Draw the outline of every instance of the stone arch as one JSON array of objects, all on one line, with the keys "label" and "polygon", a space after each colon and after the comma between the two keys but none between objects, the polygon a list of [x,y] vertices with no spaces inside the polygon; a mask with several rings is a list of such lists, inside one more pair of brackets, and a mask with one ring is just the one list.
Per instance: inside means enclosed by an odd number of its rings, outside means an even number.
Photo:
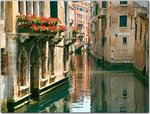
[{"label": "stone arch", "polygon": [[31,59],[31,55],[33,51],[33,48],[37,48],[38,52],[38,53],[40,57],[39,60],[41,57],[41,53],[40,49],[38,45],[34,44],[35,45],[32,45],[29,55],[29,59]]},{"label": "stone arch", "polygon": [[19,60],[18,58],[19,62],[19,86],[27,86],[28,84],[27,78],[28,80],[29,77],[29,73],[28,75],[29,69],[28,71],[29,67],[29,64],[28,59],[29,61],[28,56],[28,54],[24,47],[23,47],[19,55]]}]

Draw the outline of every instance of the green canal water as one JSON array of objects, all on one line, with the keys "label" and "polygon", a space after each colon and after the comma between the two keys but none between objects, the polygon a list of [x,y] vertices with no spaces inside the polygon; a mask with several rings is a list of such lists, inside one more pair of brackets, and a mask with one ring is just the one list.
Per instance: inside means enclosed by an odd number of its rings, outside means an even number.
[{"label": "green canal water", "polygon": [[[72,61],[70,65],[71,71],[71,75],[69,76],[68,83],[67,83],[60,87],[55,90],[53,90],[45,102],[39,101],[37,101],[36,105],[30,106],[27,112],[45,112],[43,113],[50,112],[94,112],[130,112],[148,112],[149,106],[149,102],[148,85],[146,81],[145,82],[145,77],[133,70],[133,68],[124,68],[124,70],[116,70],[118,69],[112,70],[108,70],[100,65],[102,64],[97,64],[93,57],[92,57],[86,53],[81,53],[83,54],[77,54],[73,56],[72,57]],[[124,66],[119,66],[122,67]]]}]

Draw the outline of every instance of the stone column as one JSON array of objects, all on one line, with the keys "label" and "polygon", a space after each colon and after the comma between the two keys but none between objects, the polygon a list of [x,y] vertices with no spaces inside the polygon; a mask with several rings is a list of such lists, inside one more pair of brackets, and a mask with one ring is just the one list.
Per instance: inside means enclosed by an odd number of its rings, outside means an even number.
[{"label": "stone column", "polygon": [[33,15],[33,1],[30,1],[30,14]]},{"label": "stone column", "polygon": [[27,12],[25,13],[32,15],[33,13],[33,3],[34,2],[30,1],[25,2],[27,3],[27,7],[25,8],[27,8]]},{"label": "stone column", "polygon": [[26,1],[19,1],[19,8],[18,9],[20,10],[20,14],[24,14],[25,16],[26,12]]},{"label": "stone column", "polygon": [[45,10],[45,3],[44,5],[45,2],[44,1],[40,1],[39,4],[39,15],[44,16]]},{"label": "stone column", "polygon": [[17,83],[17,54],[16,56],[17,50],[17,43],[14,35],[12,33],[11,35],[7,35],[7,40],[8,56],[8,71],[9,87],[8,85],[9,89],[9,93],[8,96],[9,100],[13,100],[13,101],[17,99],[17,92],[18,92],[17,88],[18,90],[17,86],[18,88]]},{"label": "stone column", "polygon": [[50,2],[51,1],[48,0],[44,1],[44,7],[45,5],[44,12],[44,16],[46,17],[50,17]]},{"label": "stone column", "polygon": [[61,21],[62,25],[65,25],[65,19],[64,21],[65,17],[64,6],[64,1],[58,0],[58,17]]},{"label": "stone column", "polygon": [[6,4],[7,9],[6,12],[6,32],[11,32],[15,33],[16,31],[16,16],[18,12],[17,7],[18,4],[16,3],[19,1],[7,1]]},{"label": "stone column", "polygon": [[33,1],[33,13],[34,15],[38,15],[39,17],[39,1]]},{"label": "stone column", "polygon": [[17,57],[17,43],[15,38],[17,37],[14,35],[16,31],[16,16],[18,12],[18,9],[16,9],[18,4],[18,1],[7,1],[6,4],[7,9],[6,12],[6,25],[7,39],[6,37],[7,41],[7,44],[6,44],[8,52],[8,78],[9,80],[8,85],[9,83],[8,88],[9,86],[8,99],[11,100],[15,100],[17,97],[17,91],[18,93],[17,86],[17,59],[16,61]]},{"label": "stone column", "polygon": [[46,74],[48,71],[48,62],[49,52],[48,54],[49,50],[48,52],[49,48],[49,44],[47,40],[46,42],[46,68],[45,66],[46,70]]}]

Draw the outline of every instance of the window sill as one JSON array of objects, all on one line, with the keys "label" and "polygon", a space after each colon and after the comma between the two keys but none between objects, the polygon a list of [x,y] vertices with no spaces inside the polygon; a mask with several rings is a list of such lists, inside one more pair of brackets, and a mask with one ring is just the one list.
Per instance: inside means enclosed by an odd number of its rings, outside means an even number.
[{"label": "window sill", "polygon": [[118,26],[121,28],[127,28],[129,26],[122,26],[124,27]]},{"label": "window sill", "polygon": [[52,79],[57,77],[57,75],[51,75],[50,79],[51,78]]},{"label": "window sill", "polygon": [[120,4],[120,6],[128,6],[128,4]]},{"label": "window sill", "polygon": [[43,82],[45,82],[49,80],[47,78],[43,78],[42,81]]},{"label": "window sill", "polygon": [[29,86],[20,86],[20,89],[19,90],[21,91],[29,89]]}]

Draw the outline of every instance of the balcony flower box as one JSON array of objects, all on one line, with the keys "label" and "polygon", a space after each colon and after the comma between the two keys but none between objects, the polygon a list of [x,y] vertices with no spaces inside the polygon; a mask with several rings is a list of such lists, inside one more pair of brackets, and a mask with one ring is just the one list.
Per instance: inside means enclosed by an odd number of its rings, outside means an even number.
[{"label": "balcony flower box", "polygon": [[17,19],[18,27],[17,29],[18,33],[43,33],[56,35],[59,31],[59,33],[66,31],[66,27],[62,25],[61,26],[57,26],[58,22],[59,22],[61,21],[57,18],[53,18],[51,17],[47,18],[42,16],[30,15],[17,15]]},{"label": "balcony flower box", "polygon": [[59,18],[48,17],[48,18],[42,16],[32,15],[17,15],[17,20],[18,22],[25,23],[30,26],[31,25],[33,24],[38,25],[52,26],[56,26],[60,20],[59,19]]}]

